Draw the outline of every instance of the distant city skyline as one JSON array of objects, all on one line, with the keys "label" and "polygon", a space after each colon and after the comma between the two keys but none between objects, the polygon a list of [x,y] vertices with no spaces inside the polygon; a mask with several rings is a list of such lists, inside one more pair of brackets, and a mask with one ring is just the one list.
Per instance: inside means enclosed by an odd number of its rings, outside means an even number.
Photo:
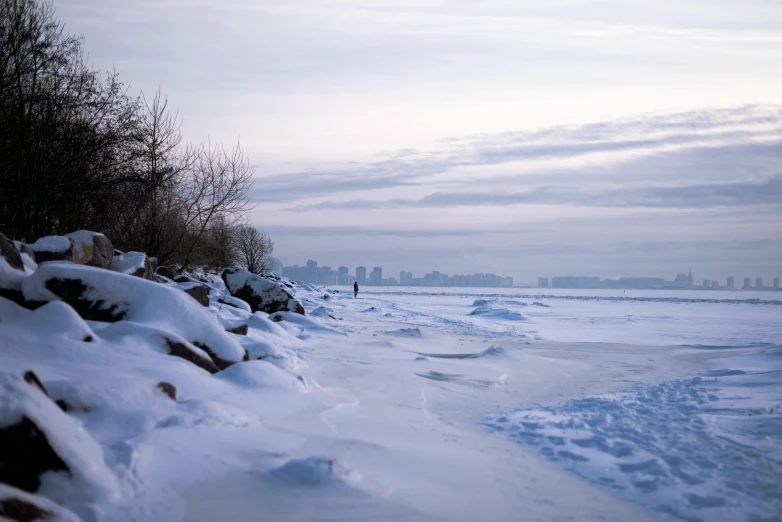
[{"label": "distant city skyline", "polygon": [[676,288],[687,289],[750,289],[779,290],[779,276],[773,278],[728,276],[723,279],[696,277],[690,268],[686,274],[681,272],[672,277],[624,276],[609,277],[561,275],[549,276],[539,276],[532,281],[515,280],[512,276],[503,276],[495,273],[462,271],[452,274],[437,270],[431,270],[419,276],[411,270],[390,271],[381,266],[374,267],[341,265],[336,268],[311,259],[302,265],[284,265],[281,260],[275,258],[275,271],[291,279],[326,285],[349,285],[356,281],[359,285],[380,286],[454,286],[477,287],[503,287],[520,286],[546,288],[583,288],[648,289]]}]

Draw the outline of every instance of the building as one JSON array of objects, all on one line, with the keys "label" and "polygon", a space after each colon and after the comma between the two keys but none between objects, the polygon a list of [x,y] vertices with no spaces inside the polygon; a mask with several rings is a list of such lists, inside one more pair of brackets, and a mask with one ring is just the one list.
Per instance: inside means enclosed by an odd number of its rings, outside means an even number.
[{"label": "building", "polygon": [[743,289],[749,289],[752,287],[751,282],[751,278],[744,277]]},{"label": "building", "polygon": [[312,260],[308,260],[306,264],[306,276],[305,281],[310,283],[319,284],[318,277],[318,265],[317,261]]},{"label": "building", "polygon": [[688,280],[687,275],[683,274],[678,274],[675,279],[674,281],[674,285],[678,288],[684,288],[687,286],[687,282]]},{"label": "building", "polygon": [[691,288],[695,286],[694,283],[694,279],[692,274],[692,270],[690,268],[687,278],[687,287],[689,287]]},{"label": "building", "polygon": [[711,286],[711,281],[709,280],[703,280],[702,282],[702,286],[705,288],[710,288]]},{"label": "building", "polygon": [[351,285],[353,281],[349,274],[349,269],[345,266],[339,266],[337,272],[337,285]]},{"label": "building", "polygon": [[538,287],[541,288],[549,288],[549,279],[545,277],[539,277],[538,280]]},{"label": "building", "polygon": [[733,276],[729,276],[727,279],[727,288],[731,290],[735,289],[735,279]]},{"label": "building", "polygon": [[755,287],[758,289],[762,289],[763,287],[763,282],[762,278],[756,278],[755,283]]},{"label": "building", "polygon": [[552,278],[552,287],[555,288],[582,289],[595,289],[600,287],[600,277],[571,276],[565,277],[556,277]]},{"label": "building", "polygon": [[413,281],[413,276],[412,272],[404,271],[400,271],[400,285],[405,286],[411,286]]},{"label": "building", "polygon": [[382,283],[382,267],[374,267],[369,277],[367,284],[376,286],[380,286]]},{"label": "building", "polygon": [[513,286],[513,278],[512,276],[508,276],[506,277],[501,277],[500,280],[500,287],[507,288],[509,288]]},{"label": "building", "polygon": [[392,278],[387,278],[382,280],[382,286],[397,286],[398,284],[396,278],[390,277]]},{"label": "building", "polygon": [[362,285],[366,284],[366,267],[361,266],[356,268],[355,273],[355,278],[356,282],[360,285]]},{"label": "building", "polygon": [[711,281],[711,288],[714,289],[718,289],[719,287],[719,282],[715,280]]},{"label": "building", "polygon": [[780,288],[779,283],[779,279],[778,277],[773,279],[773,287],[775,290],[779,290]]}]

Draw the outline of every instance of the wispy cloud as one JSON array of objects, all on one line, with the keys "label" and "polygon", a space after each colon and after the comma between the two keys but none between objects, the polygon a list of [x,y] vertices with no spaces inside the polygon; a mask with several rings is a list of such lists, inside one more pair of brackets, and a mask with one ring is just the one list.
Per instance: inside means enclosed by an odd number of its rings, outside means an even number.
[{"label": "wispy cloud", "polygon": [[[253,197],[258,202],[302,199],[407,186],[427,186],[438,180],[438,176],[455,168],[490,166],[548,159],[564,162],[585,156],[602,156],[606,161],[617,155],[648,155],[685,149],[716,149],[751,143],[770,143],[777,147],[782,139],[782,108],[748,106],[730,109],[690,112],[579,126],[558,126],[537,131],[474,136],[442,141],[439,148],[427,150],[404,150],[389,154],[373,162],[327,165],[309,170],[259,178]],[[326,203],[300,206],[297,210],[340,208],[347,209],[377,208],[373,202]],[[410,206],[412,201],[388,201],[390,207]],[[437,195],[419,200],[424,205],[443,200]],[[521,201],[525,196],[516,193],[514,200]]]},{"label": "wispy cloud", "polygon": [[366,210],[400,208],[428,208],[468,206],[551,205],[570,205],[592,207],[694,208],[707,208],[727,206],[782,205],[782,174],[766,180],[657,187],[619,188],[597,191],[591,191],[575,186],[567,187],[545,186],[522,192],[468,192],[434,193],[419,199],[393,199],[384,201],[356,200],[341,202],[328,202],[285,209],[300,212],[315,210]]}]

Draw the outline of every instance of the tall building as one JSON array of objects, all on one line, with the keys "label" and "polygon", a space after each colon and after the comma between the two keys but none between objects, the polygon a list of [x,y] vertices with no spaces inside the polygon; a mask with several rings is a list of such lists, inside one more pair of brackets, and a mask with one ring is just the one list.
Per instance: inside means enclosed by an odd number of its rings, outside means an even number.
[{"label": "tall building", "polygon": [[706,288],[710,288],[711,284],[711,281],[709,280],[703,280],[702,282],[702,286]]},{"label": "tall building", "polygon": [[675,286],[679,288],[683,288],[687,286],[688,277],[684,274],[678,274],[675,279],[674,284]]},{"label": "tall building", "polygon": [[539,277],[538,280],[538,287],[541,288],[549,288],[549,279],[546,277]]},{"label": "tall building", "polygon": [[317,285],[320,281],[318,279],[318,265],[317,261],[312,260],[308,260],[306,264],[306,281]]},{"label": "tall building", "polygon": [[366,284],[366,267],[361,266],[356,268],[355,275],[356,282],[360,285],[362,285]]},{"label": "tall building", "polygon": [[727,288],[732,290],[735,289],[735,279],[733,276],[729,276],[727,280]]},{"label": "tall building", "polygon": [[715,280],[711,281],[711,288],[714,289],[718,289],[719,287],[719,282]]},{"label": "tall building", "polygon": [[337,273],[337,285],[350,285],[352,282],[349,273],[348,267],[344,266],[339,266]]},{"label": "tall building", "polygon": [[758,289],[762,289],[763,287],[763,282],[762,278],[756,278],[755,283],[755,287]]},{"label": "tall building", "polygon": [[751,278],[746,277],[744,278],[743,289],[750,289],[751,287]]},{"label": "tall building", "polygon": [[780,288],[779,283],[779,279],[778,277],[773,279],[773,287],[775,290],[779,290]]},{"label": "tall building", "polygon": [[400,285],[406,286],[410,286],[412,284],[413,276],[412,272],[404,271],[400,271]]},{"label": "tall building", "polygon": [[576,289],[580,288],[587,289],[595,289],[600,287],[600,277],[580,277],[569,276],[565,277],[556,277],[552,278],[552,288],[563,288]]},{"label": "tall building", "polygon": [[687,278],[687,286],[690,287],[694,287],[694,279],[692,274],[692,270],[690,268]]},{"label": "tall building", "polygon": [[374,267],[369,277],[368,284],[373,285],[380,286],[382,283],[382,267]]}]

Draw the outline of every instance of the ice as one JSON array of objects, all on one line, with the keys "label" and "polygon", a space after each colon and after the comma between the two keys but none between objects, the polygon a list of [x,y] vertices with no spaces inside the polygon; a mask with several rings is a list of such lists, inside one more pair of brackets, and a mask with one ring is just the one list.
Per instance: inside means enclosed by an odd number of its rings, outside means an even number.
[{"label": "ice", "polygon": [[283,465],[269,471],[270,475],[280,480],[293,483],[310,485],[327,483],[332,481],[353,480],[357,480],[360,478],[358,474],[330,458],[320,457],[309,457],[304,459],[294,459],[287,462]]}]

